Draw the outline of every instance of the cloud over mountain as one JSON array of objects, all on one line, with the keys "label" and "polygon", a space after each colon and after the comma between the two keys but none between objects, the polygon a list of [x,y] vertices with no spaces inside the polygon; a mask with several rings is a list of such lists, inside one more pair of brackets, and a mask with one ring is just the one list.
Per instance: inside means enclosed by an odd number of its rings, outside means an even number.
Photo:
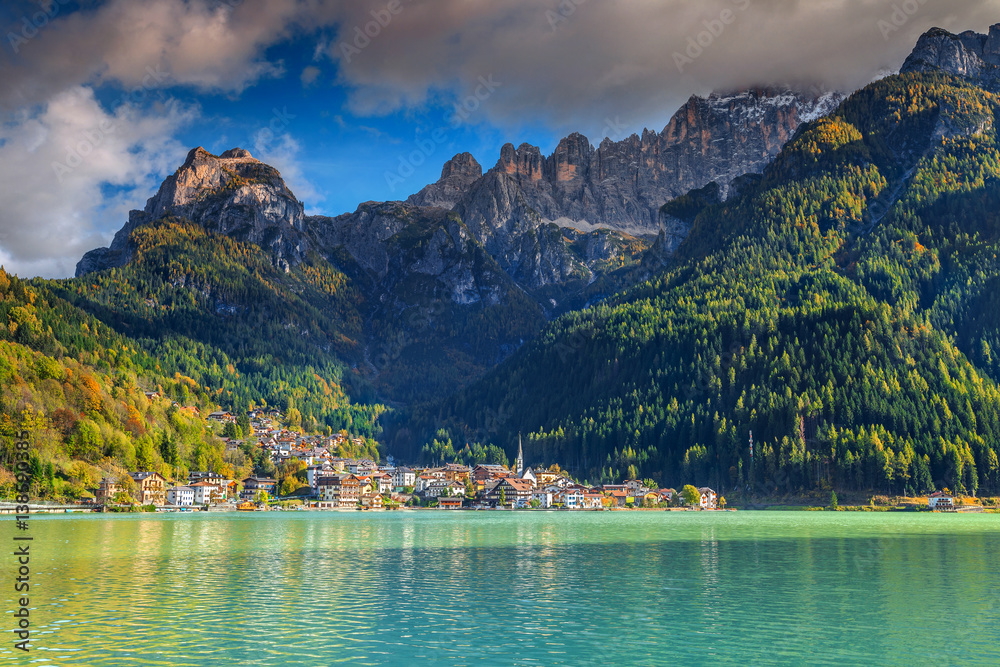
[{"label": "cloud over mountain", "polygon": [[[198,104],[167,104],[170,92],[229,98],[236,104],[262,82],[287,81],[289,90],[329,91],[331,78],[340,104],[322,112],[374,118],[367,126],[390,114],[468,103],[477,109],[468,121],[493,126],[515,141],[518,127],[529,126],[553,133],[583,132],[596,144],[604,134],[618,139],[647,125],[657,130],[690,94],[769,83],[823,83],[846,90],[861,85],[883,70],[898,68],[921,32],[934,25],[954,31],[984,28],[1000,19],[1000,0],[808,0],[489,0],[267,0],[91,0],[80,3],[21,0],[5,4],[0,91],[0,261],[21,274],[67,275],[82,249],[106,241],[129,207],[140,205],[148,189],[185,152],[176,137],[199,118]],[[301,174],[297,155],[312,142],[286,128],[287,136],[276,136],[264,150],[308,196],[323,197]],[[116,130],[60,182],[55,164],[109,121]],[[277,48],[291,44],[310,55],[309,65],[287,63]],[[476,98],[485,78],[498,84]]]},{"label": "cloud over mountain", "polygon": [[474,91],[479,77],[492,74],[503,86],[481,108],[485,117],[501,124],[517,124],[526,114],[560,129],[576,129],[595,135],[616,115],[632,128],[659,121],[692,93],[766,83],[820,83],[844,89],[855,89],[886,69],[897,69],[921,32],[934,25],[955,30],[986,28],[1000,16],[998,0],[954,0],[944,3],[915,0],[899,3],[864,0],[710,0],[695,3],[678,0],[633,1],[563,0],[495,0],[485,3],[450,0],[387,3],[376,0],[345,5],[337,38],[329,43],[328,52],[340,65],[340,80],[350,88],[352,108],[359,114],[385,113],[440,97],[461,97]]}]

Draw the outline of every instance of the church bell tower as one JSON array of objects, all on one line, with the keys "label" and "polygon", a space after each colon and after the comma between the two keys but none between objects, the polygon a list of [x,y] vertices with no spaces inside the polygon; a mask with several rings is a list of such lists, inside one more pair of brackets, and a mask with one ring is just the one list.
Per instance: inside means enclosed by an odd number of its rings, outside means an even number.
[{"label": "church bell tower", "polygon": [[521,436],[519,432],[519,447],[517,457],[515,463],[515,473],[519,479],[522,475],[524,467],[522,445]]}]

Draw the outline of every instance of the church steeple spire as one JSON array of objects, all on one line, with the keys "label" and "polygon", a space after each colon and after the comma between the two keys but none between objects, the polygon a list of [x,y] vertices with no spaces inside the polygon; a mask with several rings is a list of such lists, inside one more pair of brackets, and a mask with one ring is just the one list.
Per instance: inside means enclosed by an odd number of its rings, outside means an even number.
[{"label": "church steeple spire", "polygon": [[524,466],[523,459],[523,454],[521,436],[519,432],[519,447],[517,457],[515,463],[515,472],[518,477],[522,475]]}]

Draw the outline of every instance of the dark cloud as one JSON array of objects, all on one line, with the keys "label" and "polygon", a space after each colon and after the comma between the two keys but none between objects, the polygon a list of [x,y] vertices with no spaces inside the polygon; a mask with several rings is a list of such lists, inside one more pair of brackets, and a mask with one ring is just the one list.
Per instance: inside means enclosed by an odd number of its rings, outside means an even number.
[{"label": "dark cloud", "polygon": [[503,124],[516,124],[526,118],[559,129],[583,129],[597,134],[616,115],[637,130],[644,124],[664,124],[671,111],[691,94],[763,83],[819,84],[849,90],[867,83],[881,71],[898,69],[920,34],[934,25],[953,30],[984,29],[1000,20],[999,0],[809,0],[653,0],[568,0],[545,2],[522,0],[434,0],[430,2],[402,2],[385,26],[372,24],[386,2],[355,2],[345,12],[337,40],[329,44],[329,55],[340,63],[340,80],[352,89],[353,110],[362,114],[386,113],[442,96],[461,97],[475,90],[479,76],[492,74],[503,85],[482,109],[488,119]]}]

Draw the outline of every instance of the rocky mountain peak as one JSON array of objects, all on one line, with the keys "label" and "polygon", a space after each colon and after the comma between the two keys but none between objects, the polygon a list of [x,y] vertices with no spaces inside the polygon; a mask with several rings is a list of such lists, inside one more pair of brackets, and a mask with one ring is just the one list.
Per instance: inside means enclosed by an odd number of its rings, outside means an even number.
[{"label": "rocky mountain peak", "polygon": [[519,180],[523,179],[527,182],[538,181],[544,178],[545,159],[541,152],[540,148],[523,142],[516,150],[512,143],[507,143],[501,149],[500,157],[494,169],[512,176]]},{"label": "rocky mountain peak", "polygon": [[552,157],[552,175],[557,182],[576,181],[585,178],[594,150],[587,138],[579,133],[572,133],[560,141],[555,150]]},{"label": "rocky mountain peak", "polygon": [[957,35],[940,28],[932,28],[923,34],[901,68],[901,73],[939,71],[958,76],[993,82],[1000,81],[1000,23],[990,27],[988,34],[982,34],[971,31],[966,31]]},{"label": "rocky mountain peak", "polygon": [[126,264],[133,256],[129,237],[135,228],[171,216],[190,220],[213,232],[229,235],[274,250],[276,263],[285,267],[299,260],[305,251],[303,206],[289,189],[276,169],[257,160],[245,149],[233,148],[216,157],[201,146],[190,150],[182,166],[165,179],[156,194],[148,200],[144,209],[131,211],[127,223],[116,235],[110,247],[98,249],[87,254],[77,266],[77,275]]},{"label": "rocky mountain peak", "polygon": [[436,207],[450,209],[454,207],[466,190],[483,174],[482,167],[470,153],[465,152],[456,155],[445,163],[442,168],[441,177],[436,183],[428,185],[419,192],[409,197],[407,203],[422,206]]},{"label": "rocky mountain peak", "polygon": [[453,177],[459,177],[467,179],[474,179],[479,178],[482,174],[482,167],[471,154],[466,151],[455,156],[444,164],[441,175],[441,180],[447,179]]},{"label": "rocky mountain peak", "polygon": [[224,152],[220,155],[220,159],[237,159],[242,158],[253,159],[253,157],[249,151],[238,147],[236,148],[230,149]]},{"label": "rocky mountain peak", "polygon": [[216,157],[200,146],[191,150],[181,167],[164,181],[156,195],[148,200],[143,213],[156,219],[168,214],[180,215],[194,220],[201,217],[196,209],[215,195],[244,188],[256,189],[260,195],[265,188],[294,199],[277,171],[253,158],[248,151],[240,148],[233,148]]},{"label": "rocky mountain peak", "polygon": [[[759,87],[723,94],[692,98],[673,116],[662,132],[647,129],[617,141],[606,137],[595,150],[588,138],[577,132],[562,139],[550,156],[544,156],[538,146],[505,144],[492,171],[506,175],[521,189],[517,196],[536,214],[540,223],[548,221],[582,230],[604,227],[653,236],[660,230],[659,209],[668,200],[717,180],[725,196],[732,181],[745,174],[761,172],[803,122],[810,122],[833,111],[845,96],[835,92],[800,92],[785,88]],[[497,207],[494,202],[511,200],[510,182],[494,179],[471,187],[455,206],[476,219],[488,219]],[[498,187],[496,194],[486,197],[482,195],[482,185]],[[475,211],[477,205],[486,206],[484,211]]]}]

